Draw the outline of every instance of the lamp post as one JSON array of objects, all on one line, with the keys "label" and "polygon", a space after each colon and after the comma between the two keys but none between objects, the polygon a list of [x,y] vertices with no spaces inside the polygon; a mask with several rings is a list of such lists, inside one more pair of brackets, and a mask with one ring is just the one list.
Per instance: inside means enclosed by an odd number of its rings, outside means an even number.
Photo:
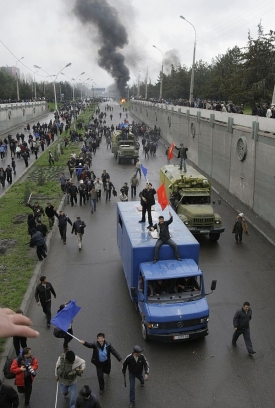
[{"label": "lamp post", "polygon": [[87,83],[88,80],[89,82],[90,78],[87,78],[85,81],[81,82],[81,100],[82,102],[83,90],[83,85]]},{"label": "lamp post", "polygon": [[154,45],[153,46],[153,47],[160,51],[162,55],[162,60],[161,75],[160,88],[160,92],[159,99],[162,100],[162,95],[163,79],[163,51],[159,49],[159,48]]},{"label": "lamp post", "polygon": [[148,65],[144,60],[140,58],[140,60],[144,62],[146,64],[147,68],[146,73],[145,88],[145,99],[147,99],[147,92],[148,76]]},{"label": "lamp post", "polygon": [[56,119],[57,133],[58,146],[57,150],[59,155],[61,154],[60,147],[60,141],[59,136],[60,138],[59,128],[59,124],[57,118],[58,114],[58,110],[56,94],[56,88],[55,84],[58,76],[64,69],[72,65],[73,64],[69,63],[67,65],[60,70],[57,74],[58,75],[51,75],[41,67],[34,65],[35,68],[39,69],[44,72],[51,77],[55,76],[55,78],[53,81],[54,96],[55,102]]},{"label": "lamp post", "polygon": [[60,73],[68,78],[73,81],[73,102],[75,99],[74,92],[74,88],[76,79],[77,79],[81,76],[85,74],[85,72],[83,72],[80,74],[75,78],[70,78],[65,74],[62,72]]},{"label": "lamp post", "polygon": [[196,34],[196,30],[193,24],[186,19],[185,17],[181,16],[179,17],[181,18],[191,25],[193,27],[195,35],[194,47],[193,54],[193,59],[191,76],[190,89],[190,94],[189,98],[190,106],[194,99],[193,97],[194,89],[194,77],[195,63],[196,45],[196,40],[197,36]]},{"label": "lamp post", "polygon": [[23,57],[21,57],[21,58],[17,60],[16,65],[16,76],[17,92],[17,98],[18,102],[20,98],[19,91],[19,80],[18,76],[17,67],[18,62],[22,60],[23,59],[25,58]]}]

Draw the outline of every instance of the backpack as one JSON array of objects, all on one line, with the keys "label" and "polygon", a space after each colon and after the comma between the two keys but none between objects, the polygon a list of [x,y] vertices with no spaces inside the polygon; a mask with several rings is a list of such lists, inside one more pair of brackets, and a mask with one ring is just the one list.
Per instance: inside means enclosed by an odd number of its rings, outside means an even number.
[{"label": "backpack", "polygon": [[5,364],[3,368],[3,372],[6,379],[13,379],[17,376],[13,373],[12,374],[10,370],[13,360],[14,359],[11,359],[7,358]]}]

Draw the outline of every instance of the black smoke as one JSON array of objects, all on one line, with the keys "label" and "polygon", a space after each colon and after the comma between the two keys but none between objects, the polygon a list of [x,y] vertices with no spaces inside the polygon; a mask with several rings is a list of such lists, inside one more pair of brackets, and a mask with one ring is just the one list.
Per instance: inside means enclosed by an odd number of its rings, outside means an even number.
[{"label": "black smoke", "polygon": [[129,70],[125,64],[125,56],[117,49],[122,49],[128,42],[128,38],[126,30],[119,20],[119,15],[116,9],[108,4],[107,0],[77,0],[73,11],[83,24],[93,24],[97,26],[99,42],[101,47],[98,51],[99,59],[99,66],[106,70],[114,78],[121,97],[125,96],[125,92],[126,85],[130,78]]}]

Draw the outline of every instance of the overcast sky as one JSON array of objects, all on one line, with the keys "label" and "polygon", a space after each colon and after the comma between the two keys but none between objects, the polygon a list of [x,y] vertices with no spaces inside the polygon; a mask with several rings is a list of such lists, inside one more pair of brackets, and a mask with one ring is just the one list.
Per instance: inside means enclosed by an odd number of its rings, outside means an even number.
[{"label": "overcast sky", "polygon": [[[149,76],[154,84],[161,66],[162,54],[152,46],[157,46],[164,54],[164,59],[168,51],[170,62],[185,64],[189,68],[192,63],[193,48],[195,35],[193,27],[180,18],[181,14],[195,26],[197,34],[196,60],[202,60],[210,63],[213,58],[236,45],[243,48],[247,42],[247,34],[249,29],[253,38],[257,36],[257,24],[261,21],[265,33],[275,29],[275,0],[232,0],[228,1],[204,0],[191,1],[178,0],[105,0],[118,11],[120,23],[125,26],[128,37],[128,44],[120,51],[125,57],[125,64],[130,70],[130,84],[137,81],[138,73],[144,80],[147,63],[149,67]],[[58,80],[68,80],[77,77],[81,72],[86,71],[79,79],[84,80],[91,78],[101,87],[106,87],[113,82],[111,76],[97,64],[99,47],[98,29],[93,23],[83,25],[73,11],[76,0],[9,0],[1,3],[0,48],[0,66],[11,66],[16,64],[17,59],[24,57],[17,65],[23,73],[33,75],[34,65],[38,65],[50,74],[57,74],[69,61],[73,64],[63,71],[68,77],[59,74]],[[45,79],[37,75],[47,75],[38,70],[36,78],[38,82]],[[90,0],[77,0],[81,3]]]}]

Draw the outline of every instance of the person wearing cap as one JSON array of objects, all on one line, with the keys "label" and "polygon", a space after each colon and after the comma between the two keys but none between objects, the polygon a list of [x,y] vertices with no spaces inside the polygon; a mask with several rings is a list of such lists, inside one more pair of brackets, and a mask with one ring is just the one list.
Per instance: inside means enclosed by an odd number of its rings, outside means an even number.
[{"label": "person wearing cap", "polygon": [[179,148],[175,146],[175,149],[179,150],[178,155],[179,160],[180,158],[180,169],[181,171],[183,166],[184,172],[186,172],[187,171],[186,166],[187,153],[188,149],[186,146],[185,148],[183,143],[181,143]]},{"label": "person wearing cap", "polygon": [[72,227],[72,223],[69,217],[65,214],[63,210],[60,210],[59,214],[57,214],[56,210],[55,213],[54,213],[58,220],[58,225],[61,238],[62,239],[64,244],[66,244],[66,240],[67,224],[68,222]]},{"label": "person wearing cap", "polygon": [[84,234],[84,229],[86,226],[85,222],[81,220],[81,218],[82,217],[78,216],[76,221],[73,224],[71,233],[77,235],[77,242],[79,250],[81,250],[82,246],[82,238]]},{"label": "person wearing cap", "polygon": [[52,293],[55,299],[56,297],[56,293],[51,283],[47,281],[46,276],[41,276],[40,279],[40,284],[37,285],[35,292],[35,299],[37,303],[38,306],[42,306],[43,311],[46,316],[47,320],[47,327],[50,327],[51,315],[51,295]]},{"label": "person wearing cap", "polygon": [[14,389],[14,388],[9,385],[3,384],[0,378],[0,407],[3,408],[18,408],[19,404],[19,399],[18,394]]},{"label": "person wearing cap", "polygon": [[148,216],[149,228],[153,226],[151,211],[151,207],[155,204],[155,200],[154,195],[156,194],[156,190],[153,188],[151,183],[146,183],[146,187],[140,192],[139,196],[141,200],[142,212],[142,219],[138,222],[143,223],[145,223],[145,218],[146,212],[147,210]]},{"label": "person wearing cap", "polygon": [[63,394],[65,398],[70,392],[70,408],[75,408],[76,398],[77,380],[82,374],[86,367],[85,360],[78,357],[73,351],[69,350],[65,353],[62,353],[58,358],[55,369],[55,373],[56,381],[59,381],[62,395]]},{"label": "person wearing cap", "polygon": [[236,243],[240,242],[240,243],[242,242],[242,238],[243,232],[247,235],[248,235],[248,228],[247,223],[244,217],[244,215],[245,214],[241,213],[237,215],[234,226],[232,232],[233,234],[234,232],[235,236]]},{"label": "person wearing cap", "polygon": [[[130,407],[128,408],[133,408],[135,404],[135,377],[140,381],[142,387],[144,387],[144,380],[148,380],[149,370],[149,364],[144,355],[142,354],[143,350],[139,345],[134,345],[133,352],[126,357],[123,363],[122,370],[123,374],[125,375],[128,366],[129,375],[130,389]],[[143,370],[145,374],[143,375]]]},{"label": "person wearing cap", "polygon": [[79,392],[79,395],[76,400],[75,407],[76,408],[101,408],[100,402],[99,401],[96,395],[92,393],[92,391],[88,385],[84,385]]},{"label": "person wearing cap", "polygon": [[122,359],[119,354],[110,343],[105,340],[105,333],[98,333],[97,338],[97,342],[89,343],[83,340],[80,340],[80,343],[89,348],[93,348],[93,353],[91,361],[96,367],[100,391],[99,392],[101,396],[104,391],[105,384],[104,379],[104,373],[109,375],[111,370],[111,354],[113,354],[120,363],[122,363]]}]

